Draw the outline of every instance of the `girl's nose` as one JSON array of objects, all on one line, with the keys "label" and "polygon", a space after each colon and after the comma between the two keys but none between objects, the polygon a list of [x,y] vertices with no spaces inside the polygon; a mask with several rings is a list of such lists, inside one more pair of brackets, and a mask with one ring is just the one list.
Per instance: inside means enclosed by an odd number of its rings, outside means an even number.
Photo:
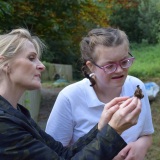
[{"label": "girl's nose", "polygon": [[115,72],[122,72],[123,70],[123,68],[119,65],[117,65],[117,68]]}]

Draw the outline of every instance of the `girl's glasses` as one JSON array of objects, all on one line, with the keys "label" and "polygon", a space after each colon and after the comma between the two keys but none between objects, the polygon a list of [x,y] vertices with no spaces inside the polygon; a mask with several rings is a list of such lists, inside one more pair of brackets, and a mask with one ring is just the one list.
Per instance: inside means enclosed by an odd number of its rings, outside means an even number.
[{"label": "girl's glasses", "polygon": [[133,57],[128,58],[125,59],[118,62],[113,63],[109,64],[106,65],[101,67],[102,66],[97,65],[95,62],[91,61],[94,65],[103,70],[106,74],[110,74],[116,71],[118,67],[119,66],[124,69],[128,68],[132,65],[134,60],[136,59],[134,58],[131,53],[128,54],[132,56]]}]

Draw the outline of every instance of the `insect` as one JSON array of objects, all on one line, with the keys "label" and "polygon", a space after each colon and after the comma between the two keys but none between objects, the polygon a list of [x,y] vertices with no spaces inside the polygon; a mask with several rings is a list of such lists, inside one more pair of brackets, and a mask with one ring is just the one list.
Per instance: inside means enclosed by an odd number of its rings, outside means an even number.
[{"label": "insect", "polygon": [[140,99],[142,99],[144,96],[142,92],[142,88],[141,90],[138,84],[137,87],[137,89],[135,91],[134,96]]}]

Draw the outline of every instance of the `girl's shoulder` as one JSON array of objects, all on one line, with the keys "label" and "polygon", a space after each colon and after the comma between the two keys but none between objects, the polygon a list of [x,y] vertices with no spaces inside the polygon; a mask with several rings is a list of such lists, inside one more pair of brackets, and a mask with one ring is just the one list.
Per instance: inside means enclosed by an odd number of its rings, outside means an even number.
[{"label": "girl's shoulder", "polygon": [[143,85],[145,84],[142,82],[143,81],[138,78],[130,75],[128,75],[126,79],[125,83],[132,85],[137,85],[135,86],[140,85],[140,86]]},{"label": "girl's shoulder", "polygon": [[91,87],[90,84],[91,84],[89,80],[86,78],[85,78],[81,80],[73,83],[67,86],[61,90],[61,93],[66,94],[64,95],[69,94],[76,94],[74,93],[78,94],[80,92],[84,91],[85,88],[85,90],[90,87]]}]

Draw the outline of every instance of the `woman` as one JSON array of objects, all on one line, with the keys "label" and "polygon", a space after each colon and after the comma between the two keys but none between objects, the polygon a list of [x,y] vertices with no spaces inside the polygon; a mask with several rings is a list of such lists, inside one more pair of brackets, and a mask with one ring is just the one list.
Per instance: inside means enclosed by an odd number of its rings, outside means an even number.
[{"label": "woman", "polygon": [[138,79],[132,76],[128,76],[128,68],[132,65],[134,58],[130,52],[129,46],[129,42],[126,34],[122,31],[118,29],[110,28],[98,28],[90,31],[87,36],[83,38],[80,45],[83,65],[82,70],[86,78],[65,88],[60,92],[49,117],[46,128],[46,132],[56,139],[62,142],[65,147],[76,142],[78,138],[82,136],[88,132],[98,121],[103,110],[105,104],[109,102],[116,97],[125,96],[133,96],[138,84],[142,89],[144,94],[144,98],[142,100],[142,109],[137,125],[136,125],[122,133],[122,137],[128,144],[119,154],[115,159],[125,159],[130,160],[134,157],[135,160],[143,160],[146,153],[152,142],[151,135],[153,132],[153,128],[150,107],[147,95],[145,89],[144,84]]},{"label": "woman", "polygon": [[[105,159],[103,158],[112,159],[120,150],[126,146],[126,144],[123,139],[119,136],[124,130],[136,124],[141,108],[141,102],[136,98],[116,98],[105,106],[101,117],[99,123],[94,126],[89,133],[72,146],[68,148],[63,146],[60,142],[56,141],[42,130],[37,125],[30,116],[28,110],[18,103],[19,99],[26,90],[30,90],[39,89],[41,86],[41,74],[45,67],[39,59],[41,51],[43,48],[43,43],[36,37],[31,36],[28,30],[24,29],[16,29],[7,34],[0,35],[0,140],[0,159],[5,160],[45,160],[68,159],[76,159],[74,160],[83,159]],[[118,145],[114,143],[118,141]]]}]

